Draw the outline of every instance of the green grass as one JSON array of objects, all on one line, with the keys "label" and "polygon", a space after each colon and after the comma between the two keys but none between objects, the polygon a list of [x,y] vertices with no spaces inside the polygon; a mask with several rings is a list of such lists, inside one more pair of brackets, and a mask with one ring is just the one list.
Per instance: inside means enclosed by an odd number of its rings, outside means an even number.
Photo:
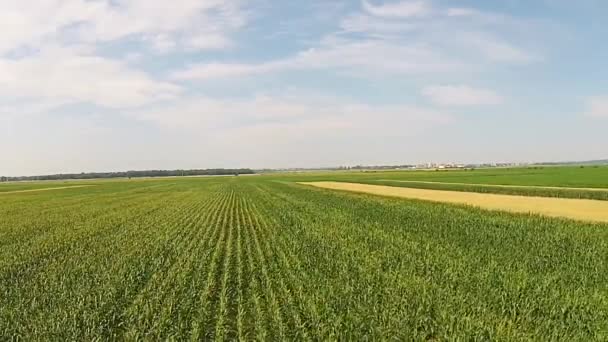
[{"label": "green grass", "polygon": [[421,181],[505,185],[572,187],[583,188],[608,188],[608,166],[586,167],[582,168],[578,167],[539,167],[517,168],[497,168],[470,170],[403,171],[358,171],[323,173],[297,173],[273,175],[270,177],[277,177],[288,180],[301,180],[305,181],[324,180],[352,181],[379,180],[398,180]]},{"label": "green grass", "polygon": [[[532,216],[483,211],[465,207],[336,192],[295,184],[292,179],[312,180],[322,175],[279,175],[254,177],[199,178],[90,182],[96,187],[1,195],[0,200],[0,340],[235,340],[540,340],[608,340],[608,226]],[[324,178],[354,177],[332,174]]]},{"label": "green grass", "polygon": [[44,189],[60,187],[77,186],[92,184],[89,182],[81,182],[65,181],[63,182],[26,182],[20,183],[16,182],[12,183],[0,183],[0,194],[5,193],[19,191],[26,191],[40,189]]}]

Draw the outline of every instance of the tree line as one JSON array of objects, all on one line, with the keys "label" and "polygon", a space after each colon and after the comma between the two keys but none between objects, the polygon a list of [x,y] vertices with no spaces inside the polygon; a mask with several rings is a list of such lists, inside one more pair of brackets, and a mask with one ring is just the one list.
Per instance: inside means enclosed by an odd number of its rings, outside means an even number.
[{"label": "tree line", "polygon": [[5,177],[0,177],[0,182],[17,181],[60,180],[104,179],[111,178],[130,178],[153,177],[168,177],[191,176],[208,176],[231,175],[254,174],[255,172],[250,169],[194,169],[190,170],[156,170],[134,171],[110,172],[75,173],[71,174],[59,174],[35,176]]}]

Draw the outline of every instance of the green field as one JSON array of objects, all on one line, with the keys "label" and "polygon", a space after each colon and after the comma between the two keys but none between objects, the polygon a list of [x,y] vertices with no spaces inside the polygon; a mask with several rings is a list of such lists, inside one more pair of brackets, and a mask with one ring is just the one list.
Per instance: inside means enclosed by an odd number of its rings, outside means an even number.
[{"label": "green field", "polygon": [[[0,194],[0,340],[220,340],[523,340],[608,340],[608,225],[485,211],[467,207],[337,192],[300,185],[295,181],[334,180],[370,182],[380,179],[409,179],[425,181],[588,187],[608,187],[608,168],[546,168],[531,169],[430,172],[368,172],[315,174],[281,174],[250,177],[183,178],[73,182],[66,185],[91,184],[95,187]],[[61,182],[44,182],[41,187],[67,186]],[[2,184],[1,189],[19,185]]]},{"label": "green field", "polygon": [[332,172],[329,177],[327,172],[292,173],[288,175],[295,179],[301,179],[305,181],[326,180],[360,181],[371,180],[405,180],[487,184],[504,185],[571,187],[586,188],[608,188],[608,166],[586,166],[584,167],[540,167],[518,168],[491,168],[485,169],[410,171],[366,171]]},{"label": "green field", "polygon": [[[522,168],[503,168],[468,170],[398,171],[361,171],[322,173],[311,173],[282,175],[283,179],[294,181],[324,181],[329,180],[377,185],[384,185],[424,189],[459,191],[513,195],[602,200],[608,200],[608,167],[602,166],[592,166],[590,167],[544,167]],[[572,188],[592,188],[599,191],[594,191]],[[533,188],[530,186],[541,187],[558,187],[556,188]],[[461,183],[459,184],[439,184],[441,183]],[[427,182],[437,182],[432,184]]]}]

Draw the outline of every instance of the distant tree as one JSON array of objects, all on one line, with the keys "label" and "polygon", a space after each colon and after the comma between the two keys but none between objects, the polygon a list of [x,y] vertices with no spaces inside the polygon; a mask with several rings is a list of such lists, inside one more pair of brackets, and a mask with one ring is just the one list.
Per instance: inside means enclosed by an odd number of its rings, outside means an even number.
[{"label": "distant tree", "polygon": [[118,172],[96,173],[63,174],[26,177],[2,177],[7,181],[49,180],[76,179],[119,178],[129,178],[127,179],[142,177],[158,177],[181,176],[196,176],[231,175],[252,174],[256,173],[250,169],[197,169],[193,170],[154,170],[136,171]]}]

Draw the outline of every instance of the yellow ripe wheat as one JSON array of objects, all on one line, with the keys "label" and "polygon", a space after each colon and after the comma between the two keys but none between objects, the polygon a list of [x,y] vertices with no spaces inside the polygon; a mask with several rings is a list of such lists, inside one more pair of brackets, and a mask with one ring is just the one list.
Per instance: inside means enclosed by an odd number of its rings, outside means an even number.
[{"label": "yellow ripe wheat", "polygon": [[327,189],[348,191],[394,197],[416,199],[437,202],[468,205],[484,209],[505,211],[519,213],[528,213],[593,222],[608,222],[608,202],[596,200],[555,198],[520,196],[453,191],[418,189],[353,183],[333,182],[305,182],[299,184],[305,184]]}]

